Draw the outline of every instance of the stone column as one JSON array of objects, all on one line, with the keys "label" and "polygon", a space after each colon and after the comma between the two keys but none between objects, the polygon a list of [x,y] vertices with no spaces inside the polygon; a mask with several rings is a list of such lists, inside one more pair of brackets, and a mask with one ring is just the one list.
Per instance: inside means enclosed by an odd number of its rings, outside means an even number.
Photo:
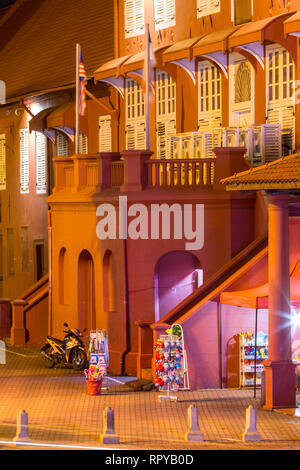
[{"label": "stone column", "polygon": [[264,408],[269,410],[277,408],[292,408],[296,406],[296,385],[295,366],[291,359],[291,326],[290,303],[290,284],[289,261],[289,216],[288,207],[289,195],[277,193],[269,196],[269,288],[269,345],[268,358],[265,362],[265,401]]},{"label": "stone column", "polygon": [[24,346],[26,341],[26,332],[24,324],[24,308],[27,303],[23,300],[16,300],[12,302],[12,317],[11,340],[11,344],[14,346]]},{"label": "stone column", "polygon": [[124,160],[124,185],[120,188],[121,192],[138,192],[142,191],[146,187],[148,183],[148,179],[146,161],[150,159],[154,152],[143,150],[134,150],[130,151],[128,150],[121,153]]}]

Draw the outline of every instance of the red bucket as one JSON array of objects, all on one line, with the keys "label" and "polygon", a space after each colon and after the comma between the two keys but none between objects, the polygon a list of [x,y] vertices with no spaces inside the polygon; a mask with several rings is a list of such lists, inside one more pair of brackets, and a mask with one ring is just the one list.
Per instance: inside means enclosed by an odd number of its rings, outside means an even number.
[{"label": "red bucket", "polygon": [[86,380],[87,392],[88,395],[94,396],[101,395],[102,381]]}]

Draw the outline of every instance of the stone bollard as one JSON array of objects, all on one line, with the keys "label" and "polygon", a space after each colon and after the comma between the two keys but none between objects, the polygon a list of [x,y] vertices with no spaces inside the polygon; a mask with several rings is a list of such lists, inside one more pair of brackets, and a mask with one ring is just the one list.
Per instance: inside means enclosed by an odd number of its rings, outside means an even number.
[{"label": "stone bollard", "polygon": [[103,433],[100,438],[101,443],[106,444],[118,444],[119,442],[119,436],[117,436],[115,432],[114,411],[111,407],[106,407],[103,413]]},{"label": "stone bollard", "polygon": [[247,408],[246,413],[246,428],[244,433],[243,434],[243,440],[244,442],[251,441],[259,441],[262,439],[257,431],[257,410],[251,405]]},{"label": "stone bollard", "polygon": [[14,439],[16,445],[22,445],[22,443],[30,443],[32,442],[28,434],[28,415],[24,409],[23,411],[19,412],[18,416],[17,417],[17,433],[15,438]]},{"label": "stone bollard", "polygon": [[194,405],[190,405],[188,409],[188,431],[185,435],[185,441],[203,442],[204,438],[203,433],[200,432],[199,424],[198,419],[198,408]]}]

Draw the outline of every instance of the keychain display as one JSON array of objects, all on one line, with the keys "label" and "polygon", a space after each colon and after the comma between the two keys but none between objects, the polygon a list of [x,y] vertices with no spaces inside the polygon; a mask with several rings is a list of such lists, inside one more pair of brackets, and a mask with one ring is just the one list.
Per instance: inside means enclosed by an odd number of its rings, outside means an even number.
[{"label": "keychain display", "polygon": [[109,363],[108,342],[107,332],[104,330],[95,330],[90,332],[89,341],[89,369],[85,373],[87,380],[101,380],[102,385],[102,389],[108,389],[107,378],[107,372]]},{"label": "keychain display", "polygon": [[[187,389],[187,376],[186,357],[184,348],[183,335],[180,326],[180,330],[173,329],[167,330],[165,335],[160,336],[155,346],[155,386],[159,391],[164,392],[164,395],[160,395],[158,399],[168,399],[177,400],[176,392],[181,389]],[[178,334],[174,334],[175,331]]]}]

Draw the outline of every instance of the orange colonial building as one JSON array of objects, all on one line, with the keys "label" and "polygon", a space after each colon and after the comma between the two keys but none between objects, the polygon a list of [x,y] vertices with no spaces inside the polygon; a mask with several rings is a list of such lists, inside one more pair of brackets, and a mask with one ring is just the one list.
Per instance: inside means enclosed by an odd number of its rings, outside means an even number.
[{"label": "orange colonial building", "polygon": [[[15,24],[14,15],[19,15],[19,24],[12,33],[12,38],[1,46],[0,66],[11,59],[13,49],[19,55],[18,64],[25,60],[20,38],[31,44],[31,28],[36,27],[41,37],[34,52],[46,62],[35,63],[42,84],[29,80],[31,88],[14,90],[12,96],[27,97],[21,104],[27,107],[50,97],[39,114],[29,117],[29,129],[46,136],[49,148],[49,162],[53,161],[54,171],[48,173],[48,226],[49,260],[49,277],[26,295],[17,294],[32,305],[31,309],[22,302],[13,305],[12,337],[24,341],[27,335],[32,343],[41,341],[45,331],[60,336],[64,320],[81,328],[104,328],[108,330],[111,372],[142,376],[152,365],[152,339],[174,322],[182,323],[188,344],[188,362],[192,387],[216,387],[230,385],[226,345],[233,336],[253,328],[253,316],[228,309],[225,329],[221,329],[219,303],[217,299],[225,288],[250,288],[268,280],[268,226],[267,201],[262,192],[228,192],[219,181],[238,172],[294,153],[299,147],[298,121],[300,109],[297,98],[299,70],[300,1],[262,3],[257,0],[118,0],[105,3],[105,18],[101,17],[97,1],[85,1],[84,16],[69,14],[67,1],[37,2],[40,6],[29,19],[22,16],[22,6],[7,19],[5,27]],[[100,241],[96,231],[100,219],[99,206],[113,207],[118,221],[120,196],[126,196],[128,207],[139,202],[151,212],[151,205],[164,203],[173,208],[175,216],[186,205],[192,206],[194,218],[197,203],[204,206],[204,245],[186,250],[186,240],[175,237],[152,239],[135,231],[136,239],[116,237]],[[74,111],[74,80],[71,46],[77,42],[81,44],[88,77],[89,101],[87,115],[81,119],[81,155],[73,155]],[[148,22],[155,55],[155,101],[150,104],[150,151],[146,151],[146,116],[142,82],[145,54],[145,26]],[[299,215],[294,209],[289,220],[291,239],[289,250],[291,260],[297,261],[299,251]],[[47,21],[54,2],[64,14],[53,21],[52,39],[61,35],[61,41],[47,42],[49,25]],[[49,64],[54,67],[59,57],[60,75],[47,82]],[[37,311],[39,302],[34,292],[43,294],[49,309]],[[73,32],[63,44],[64,32],[69,27]],[[59,141],[68,151],[57,152]],[[262,326],[268,334],[269,323],[265,319]],[[45,325],[43,331],[36,326],[39,320]],[[8,124],[5,105],[3,126]],[[25,324],[20,316],[25,308]],[[3,296],[13,295],[4,289]]]}]

